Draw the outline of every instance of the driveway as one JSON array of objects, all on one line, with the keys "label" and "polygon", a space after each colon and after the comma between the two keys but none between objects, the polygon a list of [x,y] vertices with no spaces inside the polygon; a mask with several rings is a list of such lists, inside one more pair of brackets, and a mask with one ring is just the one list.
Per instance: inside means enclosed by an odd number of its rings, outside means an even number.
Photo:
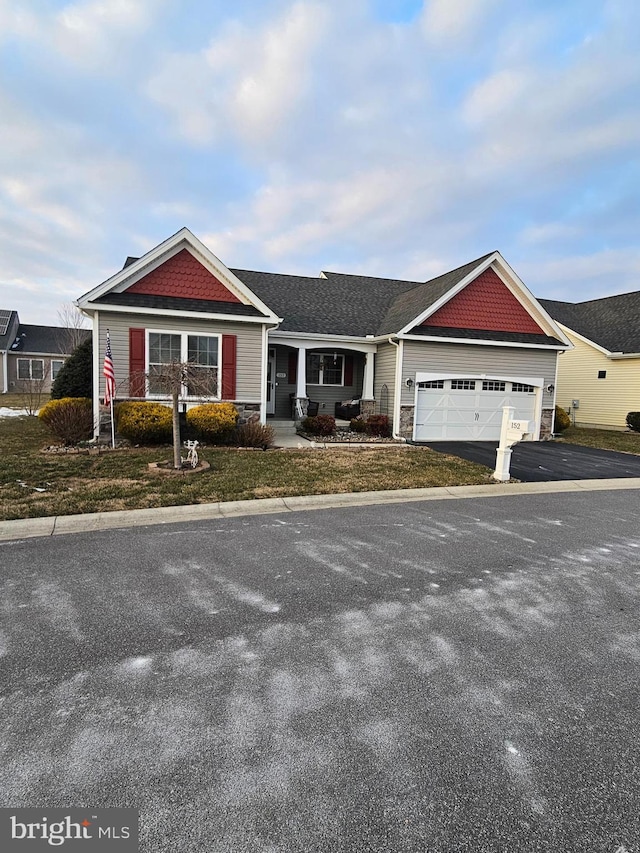
[{"label": "driveway", "polygon": [[[514,447],[510,470],[512,477],[525,482],[640,477],[640,456],[632,454],[603,450],[555,441],[540,442],[522,442]],[[429,447],[437,451],[495,468],[497,442],[456,442],[443,441],[430,443]]]},{"label": "driveway", "polygon": [[8,542],[0,546],[0,806],[128,806],[140,809],[141,853],[496,853],[502,851],[557,853],[640,853],[638,701],[640,537],[640,491],[621,490],[412,503],[259,516]]}]

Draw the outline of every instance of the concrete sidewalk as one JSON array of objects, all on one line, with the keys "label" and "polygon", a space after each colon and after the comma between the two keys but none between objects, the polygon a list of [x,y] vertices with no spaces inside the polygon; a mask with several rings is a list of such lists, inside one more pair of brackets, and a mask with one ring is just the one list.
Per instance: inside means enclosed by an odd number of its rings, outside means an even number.
[{"label": "concrete sidewalk", "polygon": [[300,496],[177,506],[15,520],[0,522],[0,542],[12,540],[143,526],[167,524],[261,514],[277,514],[307,510],[316,510],[348,506],[359,506],[486,497],[501,497],[528,494],[640,489],[640,478],[617,478],[588,480],[478,485]]}]

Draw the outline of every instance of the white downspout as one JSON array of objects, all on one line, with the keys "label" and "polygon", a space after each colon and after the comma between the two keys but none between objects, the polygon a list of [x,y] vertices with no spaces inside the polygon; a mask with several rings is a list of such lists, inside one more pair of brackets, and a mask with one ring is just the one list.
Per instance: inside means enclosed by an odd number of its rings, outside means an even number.
[{"label": "white downspout", "polygon": [[396,342],[390,336],[388,342],[396,347],[396,365],[394,395],[393,422],[392,434],[394,439],[399,440],[406,440],[398,434],[400,423],[401,391],[402,371],[402,361],[403,353],[402,340]]},{"label": "white downspout", "polygon": [[0,353],[3,358],[3,393],[8,393],[8,351],[6,350],[1,352]]}]

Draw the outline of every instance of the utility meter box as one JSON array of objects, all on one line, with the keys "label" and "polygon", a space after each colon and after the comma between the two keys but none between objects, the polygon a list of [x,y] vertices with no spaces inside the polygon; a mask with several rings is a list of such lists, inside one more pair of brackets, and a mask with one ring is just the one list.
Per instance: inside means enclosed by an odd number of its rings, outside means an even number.
[{"label": "utility meter box", "polygon": [[571,407],[574,409],[578,409],[580,406],[580,400],[578,399],[573,399],[571,402]]}]

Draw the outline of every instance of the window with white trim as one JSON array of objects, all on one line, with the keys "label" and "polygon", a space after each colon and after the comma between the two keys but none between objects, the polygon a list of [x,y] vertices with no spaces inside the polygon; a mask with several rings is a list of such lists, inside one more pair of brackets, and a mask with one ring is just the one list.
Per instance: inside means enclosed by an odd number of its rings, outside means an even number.
[{"label": "window with white trim", "polygon": [[44,361],[41,359],[35,359],[19,358],[17,361],[17,371],[19,380],[42,380],[44,377]]},{"label": "window with white trim", "polygon": [[51,362],[51,376],[52,380],[55,380],[60,370],[64,364],[64,360],[52,359]]},{"label": "window with white trim", "polygon": [[506,385],[505,381],[483,380],[482,385],[482,391],[497,391],[501,392],[505,391]]},{"label": "window with white trim", "polygon": [[309,353],[307,357],[306,374],[307,384],[312,385],[319,385],[344,386],[344,355],[335,353]]},{"label": "window with white trim", "polygon": [[148,394],[152,396],[168,396],[168,389],[166,379],[166,366],[181,363],[188,365],[185,371],[181,396],[204,397],[219,397],[219,385],[220,335],[191,335],[187,333],[175,333],[148,331]]},{"label": "window with white trim", "polygon": [[451,390],[475,390],[476,386],[475,380],[463,379],[452,379],[451,382]]},{"label": "window with white trim", "polygon": [[516,393],[528,393],[530,394],[535,392],[535,388],[534,386],[522,383],[514,382],[512,385],[512,391]]},{"label": "window with white trim", "polygon": [[444,389],[444,380],[432,380],[418,383],[418,387],[421,389]]}]

